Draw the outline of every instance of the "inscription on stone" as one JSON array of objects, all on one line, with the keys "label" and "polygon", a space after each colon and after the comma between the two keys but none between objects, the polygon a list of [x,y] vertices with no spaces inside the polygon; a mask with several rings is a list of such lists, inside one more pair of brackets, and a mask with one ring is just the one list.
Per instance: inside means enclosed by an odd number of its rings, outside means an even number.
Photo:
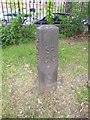
[{"label": "inscription on stone", "polygon": [[37,38],[36,42],[37,54],[37,63],[38,73],[39,83],[40,89],[47,89],[47,87],[51,85],[56,82],[57,82],[57,78],[58,66],[58,34],[59,32],[58,27],[57,27],[53,25],[43,25],[37,28]]}]

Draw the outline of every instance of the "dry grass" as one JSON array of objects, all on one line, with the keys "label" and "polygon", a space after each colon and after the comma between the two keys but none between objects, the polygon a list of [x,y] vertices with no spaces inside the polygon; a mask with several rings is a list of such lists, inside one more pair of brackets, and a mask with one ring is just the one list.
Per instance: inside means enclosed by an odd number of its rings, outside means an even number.
[{"label": "dry grass", "polygon": [[[25,45],[18,46],[18,50],[16,49],[19,53],[15,52],[15,46],[10,48],[4,49],[3,54],[3,84],[3,117],[6,118],[6,117],[11,118],[19,118],[23,117],[36,118],[36,117],[45,118],[51,117],[58,118],[84,118],[88,117],[88,111],[87,104],[88,106],[87,98],[88,100],[87,80],[88,70],[87,65],[88,67],[87,59],[88,53],[87,49],[87,45],[88,45],[86,40],[81,42],[77,42],[75,41],[71,42],[66,40],[62,40],[60,41],[59,52],[59,60],[58,77],[57,86],[55,90],[50,90],[41,94],[39,90],[37,78],[37,73],[35,59],[36,59],[35,54],[35,43],[31,43],[30,45],[24,46]],[[10,50],[12,50],[12,53],[9,53]],[[22,46],[22,52],[20,50]],[[29,59],[31,55],[32,59]],[[84,88],[83,90],[82,92],[82,88]],[[84,97],[85,95],[85,99],[83,99]],[[23,54],[24,51],[25,54]],[[77,98],[79,97],[80,99]]]}]

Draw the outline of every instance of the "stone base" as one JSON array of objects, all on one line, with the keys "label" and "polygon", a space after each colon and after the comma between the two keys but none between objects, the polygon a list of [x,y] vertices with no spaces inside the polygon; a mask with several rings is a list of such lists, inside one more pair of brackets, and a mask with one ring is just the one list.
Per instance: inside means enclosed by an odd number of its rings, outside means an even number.
[{"label": "stone base", "polygon": [[57,88],[57,82],[56,82],[52,84],[47,86],[44,86],[40,87],[39,85],[39,92],[42,93],[54,92]]}]

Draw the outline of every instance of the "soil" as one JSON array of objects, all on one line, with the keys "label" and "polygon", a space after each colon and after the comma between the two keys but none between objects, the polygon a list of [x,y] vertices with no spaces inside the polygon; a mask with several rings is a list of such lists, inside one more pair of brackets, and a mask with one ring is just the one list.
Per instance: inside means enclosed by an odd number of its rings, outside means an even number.
[{"label": "soil", "polygon": [[[78,101],[76,97],[76,90],[77,88],[81,89],[83,87],[87,87],[88,76],[86,75],[73,76],[70,72],[69,69],[74,66],[68,66],[67,70],[63,72],[58,68],[58,78],[56,86],[55,86],[48,90],[41,92],[39,89],[37,77],[37,70],[34,75],[28,66],[29,65],[26,65],[22,67],[21,70],[18,70],[16,75],[10,76],[8,79],[8,83],[10,87],[8,97],[9,95],[10,103],[11,115],[12,117],[14,112],[14,116],[20,118],[32,118],[30,117],[35,118],[58,118],[88,118],[88,105],[87,101],[81,102]],[[67,41],[70,42],[73,38],[69,39],[67,37]],[[85,39],[83,36],[82,39]],[[79,37],[80,39],[80,36]],[[74,40],[75,42],[75,39]]]},{"label": "soil", "polygon": [[[59,73],[58,78],[57,85],[47,90],[43,91],[43,92],[39,90],[38,82],[36,78],[38,77],[34,75],[33,79],[28,75],[25,80],[23,79],[17,80],[11,77],[9,84],[11,83],[10,96],[11,105],[11,109],[14,111],[16,111],[16,116],[20,118],[23,117],[38,117],[42,118],[44,117],[64,118],[87,118],[88,116],[88,103],[86,102],[79,103],[77,99],[76,98],[76,90],[77,88],[81,88],[85,86],[87,86],[87,82],[88,78],[87,76],[80,76],[76,78],[72,77],[69,73],[64,73],[62,77]],[[24,70],[22,73],[22,76],[24,76],[25,72]]]}]

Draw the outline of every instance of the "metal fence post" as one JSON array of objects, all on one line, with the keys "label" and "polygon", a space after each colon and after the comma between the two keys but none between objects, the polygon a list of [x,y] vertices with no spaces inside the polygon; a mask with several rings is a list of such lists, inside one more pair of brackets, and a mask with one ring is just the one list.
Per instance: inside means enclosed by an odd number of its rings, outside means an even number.
[{"label": "metal fence post", "polygon": [[20,4],[19,0],[18,1],[18,11],[20,14]]},{"label": "metal fence post", "polygon": [[37,45],[36,43],[37,51],[37,65],[38,73],[39,83],[39,87],[42,91],[43,89],[45,90],[51,86],[55,83],[57,82],[57,78],[58,66],[58,35],[59,31],[58,27],[57,27],[53,25],[43,25],[37,28],[37,43],[36,41]]}]

